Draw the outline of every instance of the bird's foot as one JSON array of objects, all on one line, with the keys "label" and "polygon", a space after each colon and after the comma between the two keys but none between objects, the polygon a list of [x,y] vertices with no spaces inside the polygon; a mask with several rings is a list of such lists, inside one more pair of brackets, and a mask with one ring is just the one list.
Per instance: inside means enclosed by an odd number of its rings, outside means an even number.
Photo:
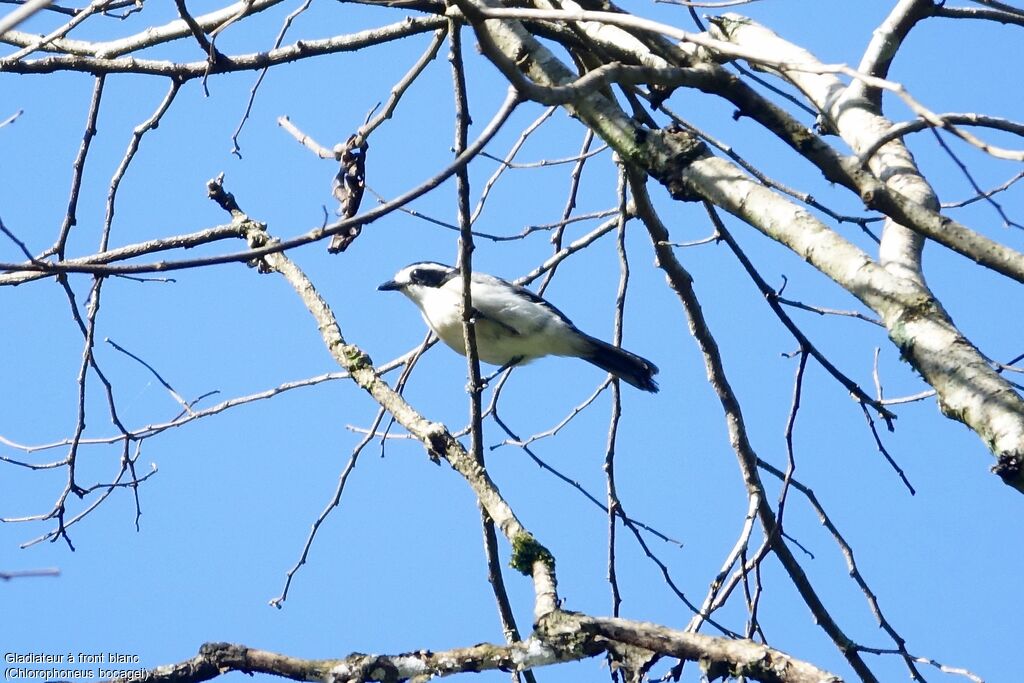
[{"label": "bird's foot", "polygon": [[481,389],[484,388],[499,375],[505,371],[517,365],[523,361],[524,357],[522,356],[516,356],[508,362],[500,367],[494,372],[489,375],[481,378]]}]

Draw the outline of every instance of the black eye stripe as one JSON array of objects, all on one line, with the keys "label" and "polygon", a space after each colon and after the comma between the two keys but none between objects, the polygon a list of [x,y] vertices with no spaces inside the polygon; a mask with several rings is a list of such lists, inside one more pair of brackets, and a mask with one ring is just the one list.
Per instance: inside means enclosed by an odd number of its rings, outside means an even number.
[{"label": "black eye stripe", "polygon": [[453,269],[449,270],[444,270],[433,268],[416,268],[410,272],[409,277],[411,283],[418,285],[435,288],[441,286],[446,282],[457,274],[457,270]]}]

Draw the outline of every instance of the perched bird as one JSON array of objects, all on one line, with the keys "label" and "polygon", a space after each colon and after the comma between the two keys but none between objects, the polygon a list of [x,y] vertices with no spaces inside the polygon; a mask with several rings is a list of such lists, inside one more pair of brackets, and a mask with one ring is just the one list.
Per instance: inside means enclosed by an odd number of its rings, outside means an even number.
[{"label": "perched bird", "polygon": [[[478,356],[481,361],[505,367],[528,362],[547,355],[579,357],[644,391],[657,392],[658,387],[652,376],[659,371],[654,364],[641,357],[588,335],[581,331],[559,310],[531,291],[490,275],[474,272],[471,278],[471,294]],[[393,279],[380,285],[377,290],[401,292],[418,306],[427,325],[446,345],[465,356],[461,310],[463,285],[460,269],[434,262],[419,262],[402,268]]]}]

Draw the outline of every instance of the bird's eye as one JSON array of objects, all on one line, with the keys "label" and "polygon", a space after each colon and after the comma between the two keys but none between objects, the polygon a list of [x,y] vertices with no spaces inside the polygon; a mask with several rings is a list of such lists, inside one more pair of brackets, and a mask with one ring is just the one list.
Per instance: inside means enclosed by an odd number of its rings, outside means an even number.
[{"label": "bird's eye", "polygon": [[428,287],[440,287],[446,279],[446,271],[430,268],[415,268],[409,274],[409,281],[413,284]]}]

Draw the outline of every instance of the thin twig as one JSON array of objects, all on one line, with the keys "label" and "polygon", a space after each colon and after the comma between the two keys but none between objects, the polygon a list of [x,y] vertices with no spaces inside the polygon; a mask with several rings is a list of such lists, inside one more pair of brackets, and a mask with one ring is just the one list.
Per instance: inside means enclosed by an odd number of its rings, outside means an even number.
[{"label": "thin twig", "polygon": [[[576,206],[576,200],[579,189],[583,168],[588,158],[588,153],[595,137],[594,131],[588,127],[585,132],[580,151],[577,156],[578,160],[574,165],[570,175],[570,185],[568,194],[561,218],[563,222],[556,230],[551,239],[553,249],[556,254],[562,250],[562,241],[566,223]],[[543,280],[537,292],[542,295],[551,282],[560,261],[553,261],[551,267],[547,269]]]},{"label": "thin twig", "polygon": [[101,103],[105,79],[103,74],[96,76],[88,112],[86,124],[79,150],[72,167],[72,178],[70,194],[67,207],[58,237],[54,245],[42,254],[41,259],[54,254],[63,261],[66,244],[71,228],[77,224],[77,208],[86,159],[93,139],[96,134],[96,123]]},{"label": "thin twig", "polygon": [[162,376],[154,367],[144,360],[121,346],[108,337],[104,341],[118,351],[138,362],[150,371],[150,372],[170,394],[173,399],[182,407],[185,414],[192,415],[191,407],[173,387]]},{"label": "thin twig", "polygon": [[334,509],[338,508],[348,479],[355,467],[361,452],[375,438],[374,432],[387,412],[382,406],[377,412],[373,424],[368,432],[360,442],[354,448],[345,466],[340,474],[333,496],[313,523],[297,562],[287,571],[285,582],[281,594],[269,601],[269,605],[281,609],[286,600],[293,580],[298,571],[306,562],[313,543],[322,524]]},{"label": "thin twig", "polygon": [[98,251],[101,253],[107,250],[114,213],[116,195],[121,182],[139,147],[143,136],[150,131],[158,127],[160,121],[174,100],[179,91],[182,84],[176,79],[172,79],[168,91],[151,116],[140,124],[134,129],[126,152],[112,178],[109,185],[106,206],[106,212],[100,244]]},{"label": "thin twig", "polygon": [[0,580],[7,581],[22,578],[47,577],[55,577],[60,576],[61,572],[59,568],[44,568],[40,569],[19,570],[11,571],[0,571]]},{"label": "thin twig", "polygon": [[0,271],[30,271],[54,274],[59,273],[81,272],[102,275],[133,274],[188,269],[225,263],[254,261],[271,254],[279,253],[338,234],[355,225],[370,223],[392,212],[436,188],[448,179],[460,168],[468,164],[493,137],[504,124],[520,101],[515,89],[510,89],[507,97],[492,120],[476,140],[448,166],[421,184],[390,201],[351,218],[340,220],[332,224],[317,228],[297,237],[274,241],[263,246],[249,249],[245,251],[200,258],[116,266],[100,265],[94,259],[39,263],[14,264],[0,263]]},{"label": "thin twig", "polygon": [[[521,149],[531,134],[537,130],[544,122],[548,120],[557,109],[556,107],[548,107],[528,126],[522,131],[498,167],[484,185],[477,203],[471,215],[471,224],[475,224],[483,209],[491,190],[506,170],[512,168],[511,162]],[[489,159],[495,157],[488,155]]]},{"label": "thin twig", "polygon": [[938,130],[931,128],[934,137],[939,145],[958,168],[971,186],[975,190],[976,196],[980,198],[995,209],[1002,220],[1004,227],[1014,227],[1024,229],[1024,225],[1011,219],[1006,213],[1001,204],[991,197],[991,193],[986,193],[980,186],[968,167],[950,147],[943,138]]},{"label": "thin twig", "polygon": [[356,132],[356,144],[360,144],[368,140],[370,134],[386,121],[390,119],[403,95],[425,69],[435,58],[450,28],[446,26],[435,31],[431,40],[426,49],[405,75],[392,87],[388,99],[379,113],[372,119],[363,124]]},{"label": "thin twig", "polygon": [[709,329],[692,284],[692,278],[675,256],[670,247],[662,246],[671,240],[668,231],[655,211],[646,188],[646,176],[631,170],[630,183],[639,216],[646,226],[655,247],[658,266],[665,272],[671,287],[680,300],[689,320],[691,332],[703,356],[710,384],[720,400],[731,443],[749,495],[758,498],[758,515],[767,538],[772,538],[771,549],[782,564],[801,597],[814,616],[816,623],[833,642],[856,673],[867,683],[878,681],[856,649],[850,647],[852,641],[844,632],[826,607],[782,536],[770,533],[777,527],[775,516],[765,499],[764,488],[757,471],[758,458],[748,437],[738,399],[727,378],[718,345]]},{"label": "thin twig", "polygon": [[[242,158],[240,145],[238,139],[251,113],[257,93],[270,68],[268,65],[260,71],[251,89],[241,118],[231,138],[232,144],[231,153],[240,159]],[[312,0],[306,0],[300,6],[287,15],[275,40],[273,49],[278,49],[295,19],[310,7]]]}]

